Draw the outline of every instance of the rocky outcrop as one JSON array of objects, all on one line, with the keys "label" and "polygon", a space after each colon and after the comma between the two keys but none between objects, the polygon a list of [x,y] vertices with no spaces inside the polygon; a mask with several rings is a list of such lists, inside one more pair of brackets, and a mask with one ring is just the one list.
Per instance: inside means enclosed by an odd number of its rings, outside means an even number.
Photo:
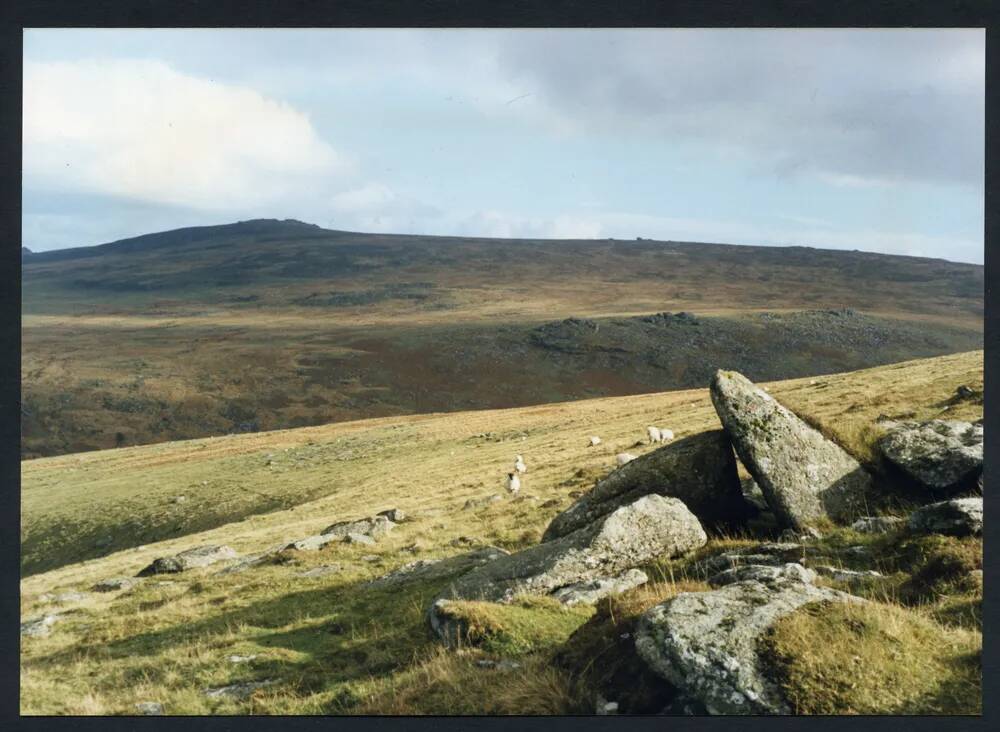
[{"label": "rocky outcrop", "polygon": [[822,518],[846,523],[861,513],[872,484],[871,478],[856,460],[739,373],[719,370],[714,376],[710,390],[713,404],[742,462],[760,487],[777,518],[789,528],[802,528]]},{"label": "rocky outcrop", "polygon": [[563,587],[617,576],[657,557],[678,556],[705,544],[707,537],[696,517],[677,499],[650,494],[614,511],[590,525],[564,536],[494,560],[456,579],[442,596],[446,599],[484,600],[507,603],[520,594],[550,594]]},{"label": "rocky outcrop", "polygon": [[376,540],[389,533],[397,525],[383,514],[356,520],[337,522],[322,530],[321,535],[331,537],[331,540],[339,539],[343,540],[348,538],[350,534],[364,535]]},{"label": "rocky outcrop", "polygon": [[235,558],[239,555],[228,546],[220,545],[206,545],[187,550],[170,557],[158,558],[138,573],[137,577],[168,573],[178,573],[191,569],[204,567],[222,561]]},{"label": "rocky outcrop", "polygon": [[936,495],[950,496],[973,487],[982,471],[983,461],[983,425],[959,421],[933,420],[924,423],[906,422],[895,424],[877,443],[884,458],[909,477]]},{"label": "rocky outcrop", "polygon": [[115,577],[102,580],[95,584],[91,589],[96,592],[111,592],[130,589],[140,582],[137,578],[131,577]]},{"label": "rocky outcrop", "polygon": [[982,535],[983,526],[983,498],[973,497],[945,501],[924,506],[912,513],[908,522],[908,528],[915,533],[936,533],[957,536]]},{"label": "rocky outcrop", "polygon": [[435,560],[417,560],[404,565],[368,583],[369,587],[393,587],[415,581],[430,582],[467,572],[494,560],[509,555],[508,551],[492,546],[486,546],[458,556]]},{"label": "rocky outcrop", "polygon": [[543,541],[549,541],[575,531],[649,493],[680,499],[702,522],[736,519],[745,515],[747,509],[736,470],[735,459],[728,439],[722,430],[703,433],[679,440],[626,463],[598,482],[591,491],[583,496],[567,510],[555,517],[543,535]]},{"label": "rocky outcrop", "polygon": [[858,600],[849,595],[794,579],[780,578],[765,582],[751,580],[733,583],[709,592],[682,593],[643,614],[637,626],[635,645],[639,655],[654,672],[679,689],[683,695],[697,700],[711,714],[790,714],[791,710],[778,685],[768,677],[759,654],[759,642],[777,620],[808,604]]}]

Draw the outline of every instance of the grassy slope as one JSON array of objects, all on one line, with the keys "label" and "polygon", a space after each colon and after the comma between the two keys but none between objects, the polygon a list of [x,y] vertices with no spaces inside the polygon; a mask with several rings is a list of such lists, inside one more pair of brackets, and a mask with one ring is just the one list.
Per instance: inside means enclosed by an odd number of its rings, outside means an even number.
[{"label": "grassy slope", "polygon": [[[613,364],[600,354],[588,359],[534,349],[524,334],[539,323],[571,317],[608,318],[686,309],[702,316],[731,316],[749,312],[852,307],[870,314],[915,321],[936,343],[908,341],[894,352],[838,346],[824,351],[821,334],[793,349],[802,363],[757,376],[768,379],[854,368],[981,347],[984,270],[974,265],[855,252],[658,242],[481,240],[351,234],[286,224],[215,228],[190,241],[191,234],[147,240],[145,249],[123,253],[113,245],[80,254],[71,252],[28,259],[23,269],[22,454],[31,457],[222,434],[255,421],[265,430],[389,415],[515,406],[694,386],[680,365],[651,367],[649,348]],[[741,351],[738,344],[717,353],[727,366]],[[751,344],[761,338],[749,328]]]},{"label": "grassy slope", "polygon": [[[494,543],[513,549],[534,543],[551,517],[568,504],[570,491],[584,490],[612,467],[615,452],[631,447],[650,423],[670,426],[679,437],[718,425],[705,389],[507,410],[385,419],[34,460],[23,463],[22,529],[27,567],[65,566],[22,579],[22,618],[54,608],[41,594],[87,588],[98,579],[135,572],[155,557],[203,543],[227,543],[243,554],[314,533],[330,522],[397,506],[414,516],[375,547],[336,546],[295,557],[293,562],[221,577],[198,572],[146,583],[130,594],[93,595],[66,608],[71,611],[48,638],[24,640],[22,655],[22,711],[26,713],[130,713],[136,701],[163,701],[169,713],[314,713],[348,711],[564,711],[582,708],[576,681],[553,667],[547,651],[562,644],[573,627],[553,622],[551,637],[517,641],[532,648],[520,671],[506,672],[476,667],[467,656],[443,656],[424,628],[423,611],[439,584],[423,583],[393,591],[364,588],[363,582],[413,559],[454,555],[469,543]],[[941,412],[958,384],[982,388],[981,351],[832,376],[775,383],[768,387],[777,398],[810,417],[856,453],[864,456],[875,434],[870,426],[877,415],[981,417],[982,405],[966,403]],[[502,491],[502,477],[515,453],[523,454],[530,467],[521,496],[479,511],[461,510],[466,499]],[[206,700],[199,689],[246,679],[277,679],[247,702]],[[113,535],[116,552],[94,560],[93,535]],[[469,694],[488,687],[498,673],[511,680],[504,693],[488,698]],[[319,578],[300,578],[298,571],[336,562],[342,571]],[[119,525],[145,525],[145,537],[118,533]],[[260,654],[252,663],[233,665],[227,655]],[[598,449],[585,446],[591,433],[605,438]],[[185,503],[170,503],[179,493],[188,497]]]}]

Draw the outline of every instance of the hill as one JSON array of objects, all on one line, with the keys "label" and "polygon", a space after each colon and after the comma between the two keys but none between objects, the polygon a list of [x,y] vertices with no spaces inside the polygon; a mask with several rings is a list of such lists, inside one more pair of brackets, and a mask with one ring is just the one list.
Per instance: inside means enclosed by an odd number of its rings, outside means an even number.
[{"label": "hill", "polygon": [[827,373],[982,347],[983,267],[936,260],[794,247],[777,248],[652,241],[507,240],[366,234],[329,230],[296,221],[259,220],[152,234],[93,247],[28,254],[23,260],[22,455],[28,457],[400,414],[507,407],[698,386],[718,366],[727,365],[763,380]]},{"label": "hill", "polygon": [[[162,444],[24,461],[22,472],[22,618],[58,609],[63,615],[47,637],[22,640],[21,709],[24,714],[131,714],[139,702],[160,702],[170,714],[237,713],[592,713],[596,688],[573,657],[593,660],[605,632],[615,639],[631,626],[605,627],[607,611],[621,623],[673,591],[704,586],[683,578],[686,564],[665,562],[648,569],[657,582],[627,595],[609,609],[556,610],[543,604],[515,608],[497,620],[504,640],[486,650],[444,654],[426,630],[424,610],[444,579],[412,583],[399,590],[367,582],[412,560],[448,557],[488,543],[512,550],[535,544],[551,518],[613,467],[615,453],[627,448],[640,455],[646,424],[670,426],[680,438],[719,426],[706,389],[699,389],[488,411],[393,417],[280,431]],[[866,592],[876,601],[859,618],[826,628],[827,647],[867,655],[859,689],[897,688],[898,695],[878,694],[876,701],[847,696],[861,713],[977,712],[979,690],[958,659],[977,659],[981,643],[977,595],[935,594],[930,601],[905,594],[920,562],[936,562],[934,572],[982,551],[979,540],[916,547],[927,555],[900,574],[897,557],[906,547],[836,528],[817,546],[849,563],[855,546],[868,546],[882,559],[885,576]],[[771,395],[805,416],[871,467],[877,416],[979,419],[983,405],[952,398],[960,385],[982,391],[982,351],[768,385]],[[315,533],[333,521],[365,516],[392,506],[411,517],[375,546],[336,544],[228,575],[197,569],[161,581],[154,576],[128,592],[91,593],[95,581],[134,574],[154,558],[202,544],[227,544],[243,555]],[[515,452],[524,455],[529,467],[521,497],[469,507],[465,502],[498,493]],[[905,633],[906,662],[875,661],[872,637]],[[202,690],[246,681],[269,682],[243,700],[209,697]],[[796,633],[814,632],[816,620],[804,619],[776,639],[779,649],[795,648]],[[605,654],[601,668],[636,687],[639,680]],[[705,553],[748,544],[746,540],[714,534]],[[903,512],[906,500],[888,494],[880,511]],[[843,636],[849,628],[873,629],[861,639]],[[791,679],[815,696],[807,675]],[[822,668],[835,675],[839,668],[827,657]],[[589,435],[601,435],[603,444],[590,448]],[[834,712],[848,708],[841,695]]]}]

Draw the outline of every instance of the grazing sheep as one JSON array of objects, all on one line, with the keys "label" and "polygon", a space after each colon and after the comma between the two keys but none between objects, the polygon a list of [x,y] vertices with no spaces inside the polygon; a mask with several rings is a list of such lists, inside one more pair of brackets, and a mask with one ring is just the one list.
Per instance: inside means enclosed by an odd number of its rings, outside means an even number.
[{"label": "grazing sheep", "polygon": [[508,473],[506,483],[507,489],[511,494],[516,495],[520,489],[520,481],[516,473]]},{"label": "grazing sheep", "polygon": [[666,442],[674,440],[674,433],[669,429],[663,428],[659,428],[660,433],[661,437],[661,441]]},{"label": "grazing sheep", "polygon": [[590,446],[595,446],[600,445],[602,441],[600,437],[596,436],[591,436],[589,442]]},{"label": "grazing sheep", "polygon": [[662,441],[661,433],[659,429],[653,426],[647,427],[647,432],[648,438],[650,443],[658,443]]},{"label": "grazing sheep", "polygon": [[525,473],[527,469],[525,464],[521,455],[516,455],[514,467],[517,473]]},{"label": "grazing sheep", "polygon": [[620,453],[616,457],[617,463],[620,467],[635,459],[635,456],[629,453]]}]

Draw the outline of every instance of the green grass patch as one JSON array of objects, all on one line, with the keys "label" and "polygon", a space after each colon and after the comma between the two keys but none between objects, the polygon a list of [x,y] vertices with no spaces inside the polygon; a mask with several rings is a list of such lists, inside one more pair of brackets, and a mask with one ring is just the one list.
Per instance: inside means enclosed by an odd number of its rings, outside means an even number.
[{"label": "green grass patch", "polygon": [[976,632],[942,626],[925,617],[903,608],[876,603],[809,606],[779,621],[765,643],[776,676],[796,714],[981,714],[981,635]]}]

